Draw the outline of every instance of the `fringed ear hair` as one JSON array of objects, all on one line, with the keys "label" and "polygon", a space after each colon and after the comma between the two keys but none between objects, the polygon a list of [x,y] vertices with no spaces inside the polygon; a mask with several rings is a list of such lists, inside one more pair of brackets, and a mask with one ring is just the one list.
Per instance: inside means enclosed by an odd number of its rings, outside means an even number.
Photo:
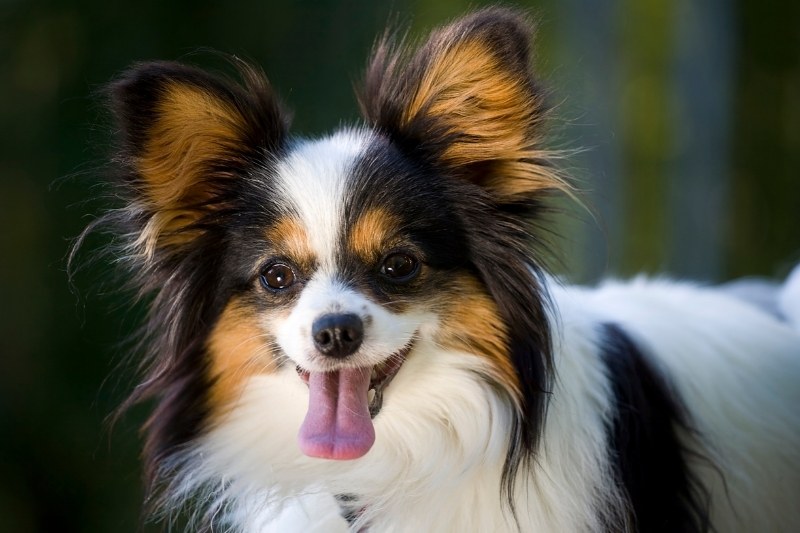
[{"label": "fringed ear hair", "polygon": [[156,491],[168,458],[199,431],[207,401],[207,365],[202,329],[217,319],[216,299],[221,291],[220,258],[224,253],[226,241],[224,218],[241,214],[243,198],[253,185],[248,176],[280,155],[286,142],[288,121],[262,72],[235,59],[241,82],[215,76],[196,68],[172,62],[141,63],[126,71],[107,89],[118,135],[114,165],[122,178],[116,191],[127,204],[106,214],[99,222],[114,226],[134,276],[131,285],[141,294],[152,294],[147,322],[138,337],[147,340],[141,363],[144,379],[122,406],[119,412],[142,400],[155,399],[155,408],[144,428],[146,473],[152,491]]},{"label": "fringed ear hair", "polygon": [[127,175],[126,181],[131,193],[132,206],[143,215],[145,225],[138,243],[147,256],[160,247],[181,245],[197,236],[199,230],[197,223],[229,197],[243,171],[257,159],[280,150],[286,137],[287,121],[266,79],[261,72],[237,61],[243,85],[217,77],[196,68],[169,62],[155,62],[137,65],[126,72],[110,86],[111,105],[119,131],[120,146],[117,157]]},{"label": "fringed ear hair", "polygon": [[546,115],[544,96],[533,81],[530,66],[530,25],[522,14],[503,8],[488,8],[433,31],[429,39],[413,54],[403,44],[395,45],[391,37],[385,37],[377,44],[367,68],[363,87],[359,97],[362,113],[371,124],[391,136],[399,146],[481,186],[502,202],[529,197],[542,190],[567,188],[547,161],[549,155],[541,146],[541,123]]}]

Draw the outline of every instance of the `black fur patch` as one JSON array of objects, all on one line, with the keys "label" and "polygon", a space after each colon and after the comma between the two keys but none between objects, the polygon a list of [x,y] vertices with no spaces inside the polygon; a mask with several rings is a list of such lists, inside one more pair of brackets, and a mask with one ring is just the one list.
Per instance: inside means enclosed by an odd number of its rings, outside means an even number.
[{"label": "black fur patch", "polygon": [[[615,401],[615,413],[613,425],[608,428],[611,458],[617,480],[621,484],[628,499],[631,522],[637,532],[701,532],[710,530],[708,511],[709,499],[707,491],[687,466],[687,459],[691,453],[678,436],[679,432],[692,438],[698,437],[684,406],[665,376],[657,370],[621,327],[615,324],[603,324],[603,356],[612,384]],[[610,531],[618,531],[612,525]]]}]

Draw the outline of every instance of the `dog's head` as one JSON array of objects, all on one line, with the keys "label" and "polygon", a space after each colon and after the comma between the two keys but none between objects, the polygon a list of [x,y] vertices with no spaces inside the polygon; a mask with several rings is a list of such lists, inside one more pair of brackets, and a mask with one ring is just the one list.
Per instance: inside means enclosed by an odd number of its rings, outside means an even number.
[{"label": "dog's head", "polygon": [[543,410],[542,392],[548,389],[550,338],[538,265],[531,258],[533,224],[545,192],[563,188],[540,141],[545,102],[530,73],[528,26],[518,14],[497,8],[484,10],[433,32],[415,51],[386,37],[376,45],[359,97],[366,124],[315,141],[289,136],[287,117],[262,73],[240,64],[240,83],[172,62],[135,65],[111,85],[110,93],[120,139],[117,157],[126,207],[108,216],[123,226],[125,255],[143,292],[153,294],[148,329],[153,338],[146,381],[135,392],[135,399],[156,397],[156,408],[146,428],[151,468],[236,408],[242,389],[255,376],[280,372],[308,387],[309,408],[299,433],[300,448],[308,455],[337,459],[357,458],[368,452],[375,436],[371,419],[379,415],[385,392],[408,359],[426,356],[419,346],[431,346],[483,359],[483,375],[517,413],[509,435],[509,470],[534,445]]}]

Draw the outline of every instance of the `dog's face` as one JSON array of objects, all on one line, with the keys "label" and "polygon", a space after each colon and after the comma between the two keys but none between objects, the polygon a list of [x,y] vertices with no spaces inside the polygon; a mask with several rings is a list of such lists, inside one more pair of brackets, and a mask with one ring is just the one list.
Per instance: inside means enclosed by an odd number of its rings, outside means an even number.
[{"label": "dog's face", "polygon": [[227,231],[231,267],[243,269],[239,275],[233,269],[223,276],[238,279],[209,341],[215,392],[234,402],[242,383],[253,373],[268,372],[287,365],[298,370],[293,379],[306,381],[312,400],[299,437],[301,449],[309,455],[340,459],[357,457],[369,451],[374,436],[370,419],[380,412],[384,390],[412,352],[418,336],[455,350],[472,345],[496,346],[481,353],[502,366],[503,322],[471,268],[464,244],[466,237],[453,199],[460,192],[436,172],[415,166],[384,138],[365,131],[341,133],[322,140],[297,142],[269,166],[252,170],[248,178],[261,217],[240,213],[251,222]]},{"label": "dog's face", "polygon": [[463,235],[456,224],[447,224],[448,202],[433,176],[426,182],[396,154],[390,177],[382,165],[373,163],[379,158],[392,157],[392,148],[378,138],[350,132],[319,141],[304,142],[276,166],[275,189],[280,197],[277,202],[286,213],[266,231],[275,253],[260,266],[260,287],[279,314],[269,327],[282,353],[305,371],[322,373],[347,368],[374,368],[410,346],[417,330],[439,312],[429,297],[444,294],[449,275],[466,266],[466,255],[452,244]]},{"label": "dog's face", "polygon": [[385,40],[376,46],[359,98],[366,124],[315,141],[290,137],[286,117],[262,73],[240,64],[241,84],[175,63],[147,63],[131,69],[111,86],[112,105],[120,135],[118,161],[128,205],[108,217],[124,226],[126,257],[143,292],[154,294],[148,328],[154,336],[149,375],[136,397],[157,397],[157,407],[147,427],[149,457],[154,476],[160,462],[238,409],[243,391],[255,377],[274,375],[306,386],[309,407],[296,438],[306,456],[351,460],[369,452],[374,439],[373,422],[407,361],[419,361],[435,350],[481,359],[479,375],[518,413],[509,445],[510,464],[520,448],[532,449],[542,405],[541,392],[548,389],[549,335],[545,311],[528,245],[544,191],[563,188],[538,141],[544,102],[530,75],[527,27],[518,17],[498,9],[483,11],[437,31],[415,52]]}]

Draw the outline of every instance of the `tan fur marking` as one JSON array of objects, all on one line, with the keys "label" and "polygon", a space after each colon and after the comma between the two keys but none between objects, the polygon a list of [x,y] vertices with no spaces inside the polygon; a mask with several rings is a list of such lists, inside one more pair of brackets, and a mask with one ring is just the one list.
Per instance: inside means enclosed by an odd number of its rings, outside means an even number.
[{"label": "tan fur marking", "polygon": [[348,244],[351,250],[357,254],[366,263],[371,263],[379,259],[381,254],[385,251],[388,241],[396,230],[396,226],[392,224],[393,218],[389,212],[381,208],[375,208],[364,213],[355,224],[348,238]]},{"label": "tan fur marking", "polygon": [[441,345],[487,357],[496,373],[494,378],[507,389],[515,400],[519,398],[520,391],[517,375],[509,356],[508,343],[508,334],[494,302],[483,290],[477,281],[470,277],[464,276],[455,280],[455,285],[445,299],[445,307],[437,340]]},{"label": "tan fur marking", "polygon": [[532,126],[540,121],[543,103],[531,100],[532,96],[523,79],[506,68],[484,41],[475,39],[457,42],[438,50],[438,54],[429,60],[427,71],[417,87],[411,102],[405,111],[403,122],[408,124],[421,114],[432,116],[449,131],[463,136],[444,151],[442,158],[448,165],[461,166],[476,163],[489,163],[492,167],[483,185],[504,196],[510,196],[542,189],[568,190],[568,186],[558,174],[537,162],[552,158],[552,153],[536,148],[540,140],[534,134]]},{"label": "tan fur marking", "polygon": [[148,141],[135,163],[139,172],[145,181],[144,196],[155,212],[142,237],[145,242],[145,249],[149,254],[158,245],[180,244],[193,238],[193,234],[177,234],[182,230],[198,220],[201,211],[190,208],[209,199],[212,192],[202,186],[203,177],[207,174],[209,162],[223,160],[230,153],[229,149],[241,139],[240,127],[243,122],[241,115],[228,104],[198,88],[190,85],[173,82],[164,87],[156,112],[157,119],[148,132]]},{"label": "tan fur marking", "polygon": [[243,119],[237,111],[218,98],[190,85],[172,83],[165,88],[157,110],[158,119],[149,133],[149,140],[138,163],[139,169],[147,181],[147,196],[158,208],[171,208],[184,203],[186,199],[202,201],[207,193],[194,186],[201,180],[205,164],[212,159],[223,158],[227,148],[242,137],[238,129]]},{"label": "tan fur marking", "polygon": [[272,373],[276,368],[276,362],[270,346],[270,341],[259,324],[259,317],[251,310],[235,300],[229,303],[221,315],[209,338],[208,351],[210,357],[209,374],[212,381],[210,400],[212,412],[223,413],[238,400],[242,386],[248,377],[259,374]]},{"label": "tan fur marking", "polygon": [[309,263],[313,261],[314,255],[309,239],[309,237],[303,225],[295,217],[283,217],[276,222],[268,231],[268,238],[274,245],[279,254],[283,254],[301,263]]}]

